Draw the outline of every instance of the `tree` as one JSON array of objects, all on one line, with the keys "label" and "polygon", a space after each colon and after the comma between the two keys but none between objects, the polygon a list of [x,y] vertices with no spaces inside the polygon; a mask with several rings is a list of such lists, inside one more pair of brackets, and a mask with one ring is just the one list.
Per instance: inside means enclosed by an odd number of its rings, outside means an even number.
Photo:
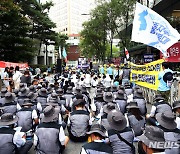
[{"label": "tree", "polygon": [[[68,40],[68,36],[64,34],[58,33],[58,36],[57,34],[55,41],[56,39],[56,48],[58,51],[60,46],[61,52],[62,54],[63,48],[65,48],[67,52],[68,44],[67,45],[66,40]],[[59,56],[57,57],[60,57],[59,52],[58,53]]]},{"label": "tree", "polygon": [[21,8],[21,13],[28,18],[31,24],[30,25],[31,29],[30,36],[32,39],[38,39],[39,41],[39,52],[40,54],[40,49],[42,44],[48,44],[48,41],[55,41],[57,34],[52,29],[56,27],[55,23],[54,23],[49,19],[48,12],[51,6],[52,8],[53,4],[52,2],[46,2],[45,4],[41,4],[36,1],[38,0],[30,0],[26,1],[22,0],[16,0]]},{"label": "tree", "polygon": [[107,40],[106,35],[107,37],[107,30],[106,32],[107,26],[107,19],[105,18],[104,17],[105,10],[104,10],[103,6],[99,5],[98,7],[94,9],[91,15],[92,16],[90,20],[90,21],[84,23],[83,26],[84,28],[82,32],[81,33],[81,40],[80,44],[81,52],[82,52],[84,56],[89,57],[95,56],[100,60],[104,61],[105,57],[106,46]]},{"label": "tree", "polygon": [[[103,4],[105,3],[107,5],[106,8],[106,9],[108,8],[106,16],[107,16],[109,26],[108,24],[108,27],[111,32],[112,30],[113,35],[115,35],[119,36],[118,37],[121,41],[124,47],[128,47],[130,43],[130,33],[132,32],[128,32],[128,27],[130,22],[132,21],[133,17],[134,6],[136,1],[134,0],[112,0],[108,3],[107,4],[106,0],[99,0],[98,3],[102,5]],[[113,37],[115,36],[111,36]]]},{"label": "tree", "polygon": [[[97,0],[97,7],[92,11],[90,20],[84,24],[84,29],[81,33],[82,38],[80,46],[82,51],[83,51],[84,55],[90,55],[88,56],[95,55],[100,59],[104,59],[105,52],[107,47],[107,43],[113,44],[112,43],[112,39],[113,39],[115,35],[120,39],[122,44],[123,44],[123,47],[128,47],[130,44],[130,33],[128,36],[128,25],[133,16],[133,12],[135,1],[136,0],[112,0],[107,2],[107,0]],[[111,45],[111,54],[108,56],[111,57],[112,55],[112,49],[113,47]],[[110,35],[106,34],[110,33]]]},{"label": "tree", "polygon": [[[120,48],[115,47],[117,46],[112,45],[112,54],[114,58],[116,58],[120,56],[119,49]],[[111,44],[108,43],[106,46],[106,55],[105,53],[106,57],[110,57],[111,53]]]},{"label": "tree", "polygon": [[0,3],[0,54],[1,52],[0,57],[1,60],[18,62],[19,61],[25,61],[33,56],[33,51],[35,51],[34,41],[29,38],[28,35],[30,29],[29,27],[29,23],[26,17],[23,17],[21,13],[21,9],[17,4],[12,1],[14,0],[1,0]]},{"label": "tree", "polygon": [[48,15],[48,11],[52,4],[51,2],[43,5],[37,2],[37,0],[1,0],[0,3],[0,58],[1,60],[18,62],[19,61],[30,61],[34,56],[38,54],[38,49],[40,52],[40,48],[42,43],[47,44],[48,41],[55,41],[56,36],[57,34],[51,29],[55,27],[55,23],[54,23],[49,19]]}]

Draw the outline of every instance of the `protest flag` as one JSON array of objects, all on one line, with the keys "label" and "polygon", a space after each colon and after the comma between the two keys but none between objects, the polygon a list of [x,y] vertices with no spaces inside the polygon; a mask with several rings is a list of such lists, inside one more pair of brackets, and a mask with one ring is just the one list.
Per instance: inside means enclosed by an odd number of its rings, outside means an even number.
[{"label": "protest flag", "polygon": [[162,52],[165,57],[167,57],[167,49],[177,42],[180,38],[180,35],[177,30],[172,27],[167,20],[154,11],[143,5],[137,2],[136,3],[135,16],[134,16],[132,32],[131,40],[135,42],[138,42],[143,43],[149,46],[151,46],[158,49]]},{"label": "protest flag", "polygon": [[59,58],[61,59],[62,58],[61,53],[61,47],[59,45]]},{"label": "protest flag", "polygon": [[66,63],[67,63],[67,54],[65,48],[63,48],[63,53],[62,54],[64,58]]},{"label": "protest flag", "polygon": [[127,61],[129,58],[129,53],[126,47],[125,49],[125,53]]}]

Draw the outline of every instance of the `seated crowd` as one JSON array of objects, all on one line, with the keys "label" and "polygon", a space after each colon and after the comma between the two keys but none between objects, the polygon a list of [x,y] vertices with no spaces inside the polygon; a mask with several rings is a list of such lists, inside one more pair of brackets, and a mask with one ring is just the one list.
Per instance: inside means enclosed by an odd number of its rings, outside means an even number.
[{"label": "seated crowd", "polygon": [[[27,154],[34,144],[36,154],[58,154],[63,153],[64,149],[68,146],[69,139],[75,142],[86,142],[81,149],[81,154],[133,154],[137,153],[142,154],[160,153],[173,154],[180,154],[179,146],[180,136],[180,101],[174,102],[172,106],[159,94],[155,95],[152,107],[150,113],[147,113],[147,103],[143,96],[143,92],[140,87],[136,85],[132,87],[130,83],[116,86],[112,84],[109,86],[104,86],[101,79],[91,86],[86,84],[86,78],[75,78],[75,73],[70,77],[66,76],[59,79],[60,82],[48,83],[45,79],[37,80],[30,85],[20,83],[19,88],[15,89],[10,93],[6,88],[2,88],[0,95],[0,153],[5,154]],[[95,80],[97,77],[90,76]],[[134,148],[136,143],[138,148]]]}]

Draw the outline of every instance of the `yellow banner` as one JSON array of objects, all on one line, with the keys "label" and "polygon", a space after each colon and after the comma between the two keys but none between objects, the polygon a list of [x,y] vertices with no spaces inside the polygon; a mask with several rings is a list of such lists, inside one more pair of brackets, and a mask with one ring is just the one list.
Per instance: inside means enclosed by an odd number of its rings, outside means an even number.
[{"label": "yellow banner", "polygon": [[161,60],[154,61],[150,63],[143,65],[137,65],[133,63],[130,63],[131,71],[130,78],[131,82],[133,82],[138,85],[149,88],[155,90],[157,90],[159,85],[158,75],[159,73],[162,69],[162,64],[164,61],[163,59],[159,59]]}]

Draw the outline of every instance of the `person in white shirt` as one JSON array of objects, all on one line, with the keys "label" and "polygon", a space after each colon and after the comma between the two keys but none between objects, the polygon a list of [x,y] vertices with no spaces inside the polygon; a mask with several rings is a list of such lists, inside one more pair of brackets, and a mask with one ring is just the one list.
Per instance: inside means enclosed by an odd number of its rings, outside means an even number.
[{"label": "person in white shirt", "polygon": [[10,80],[8,72],[9,72],[9,67],[6,67],[4,71],[4,72],[1,73],[1,78],[3,82],[3,83],[8,90],[9,91],[10,91],[10,87],[9,82]]},{"label": "person in white shirt", "polygon": [[22,75],[22,74],[19,70],[19,66],[16,66],[15,68],[15,72],[13,76],[13,80],[15,89],[19,89],[20,79]]},{"label": "person in white shirt", "polygon": [[90,88],[91,87],[90,82],[91,84],[91,76],[88,72],[85,76],[84,83],[87,88]]},{"label": "person in white shirt", "polygon": [[104,86],[104,87],[109,88],[107,87],[111,87],[112,83],[111,79],[109,75],[110,74],[106,74],[106,78],[104,80],[104,84],[103,82]]}]

